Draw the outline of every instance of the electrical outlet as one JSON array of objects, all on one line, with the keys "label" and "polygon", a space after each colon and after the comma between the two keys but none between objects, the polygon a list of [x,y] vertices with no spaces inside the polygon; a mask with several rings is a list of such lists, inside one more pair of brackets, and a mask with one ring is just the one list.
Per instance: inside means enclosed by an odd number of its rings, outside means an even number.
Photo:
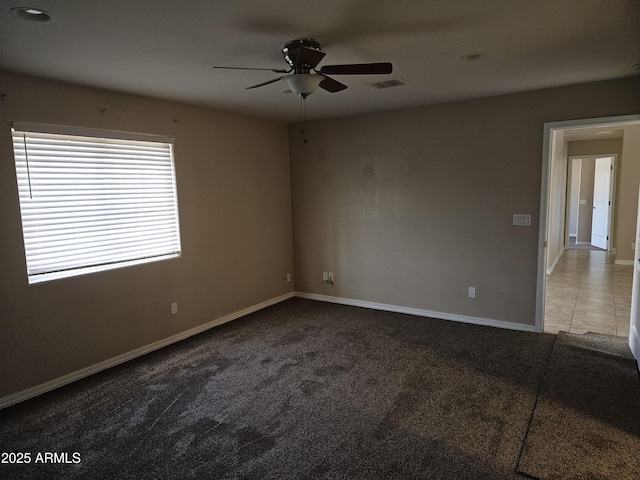
[{"label": "electrical outlet", "polygon": [[286,282],[289,282],[287,283],[291,282],[291,275],[292,274],[288,273],[286,275]]},{"label": "electrical outlet", "polygon": [[323,280],[326,281],[328,280],[328,272],[323,272]]},{"label": "electrical outlet", "polygon": [[635,250],[636,244],[634,241],[632,244],[631,242],[631,250]]},{"label": "electrical outlet", "polygon": [[475,298],[476,296],[476,291],[475,287],[468,287],[468,297],[471,298]]},{"label": "electrical outlet", "polygon": [[328,272],[328,283],[334,284],[333,283],[334,279],[334,275],[333,272]]},{"label": "electrical outlet", "polygon": [[174,315],[178,313],[178,306],[177,302],[173,302],[172,304],[171,302],[171,314]]}]

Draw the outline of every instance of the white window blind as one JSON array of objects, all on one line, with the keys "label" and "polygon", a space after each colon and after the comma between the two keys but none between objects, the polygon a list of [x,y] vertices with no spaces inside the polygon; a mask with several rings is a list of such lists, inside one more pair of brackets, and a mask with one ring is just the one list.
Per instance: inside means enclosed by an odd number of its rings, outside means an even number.
[{"label": "white window blind", "polygon": [[172,139],[52,126],[14,123],[12,133],[29,284],[33,283],[179,256],[181,252],[176,183]]}]

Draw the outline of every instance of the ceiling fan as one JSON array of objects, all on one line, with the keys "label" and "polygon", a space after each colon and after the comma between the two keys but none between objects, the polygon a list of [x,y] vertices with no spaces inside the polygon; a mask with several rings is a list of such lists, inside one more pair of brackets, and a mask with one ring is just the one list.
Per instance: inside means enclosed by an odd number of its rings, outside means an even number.
[{"label": "ceiling fan", "polygon": [[390,74],[392,70],[392,64],[388,62],[376,63],[329,65],[322,66],[319,70],[316,68],[326,54],[322,50],[318,42],[312,39],[300,39],[287,42],[282,49],[283,56],[289,67],[288,69],[214,66],[213,68],[249,70],[267,70],[276,73],[284,73],[285,75],[246,88],[251,89],[263,86],[283,80],[287,83],[292,92],[305,99],[319,87],[331,93],[342,91],[348,87],[327,75],[335,75]]}]

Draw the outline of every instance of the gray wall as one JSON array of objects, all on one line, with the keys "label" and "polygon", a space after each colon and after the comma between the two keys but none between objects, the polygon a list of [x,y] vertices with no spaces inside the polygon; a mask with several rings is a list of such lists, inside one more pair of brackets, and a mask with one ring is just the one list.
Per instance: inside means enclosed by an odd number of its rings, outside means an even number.
[{"label": "gray wall", "polygon": [[[10,396],[237,313],[291,295],[294,285],[284,280],[286,273],[294,271],[297,291],[530,325],[534,323],[535,289],[543,122],[640,112],[640,79],[636,78],[308,123],[309,144],[302,144],[299,125],[286,126],[263,120],[0,72],[0,92],[7,94],[0,106],[0,212],[0,329],[0,399]],[[10,121],[28,121],[174,136],[183,252],[183,258],[29,286],[27,282],[10,133]],[[512,213],[532,213],[532,227],[512,227]],[[335,286],[322,283],[322,270],[335,272]],[[477,299],[467,299],[467,286],[477,287]],[[170,302],[179,302],[179,314],[170,315]],[[319,155],[330,148],[330,159]]]},{"label": "gray wall", "polygon": [[[296,291],[462,316],[533,326],[535,313],[536,269],[543,133],[544,122],[629,114],[640,112],[640,77],[368,115],[310,122],[307,127],[310,143],[304,145],[298,133],[300,125],[290,125],[290,146]],[[512,227],[513,213],[532,213],[532,227]],[[322,271],[334,271],[336,284],[330,286],[322,281]],[[471,300],[467,295],[467,286],[477,287],[477,297]],[[331,150],[330,158],[321,155],[321,150]]]},{"label": "gray wall", "polygon": [[[283,280],[288,272],[293,272],[287,128],[282,124],[161,101],[74,86],[10,74],[0,74],[0,92],[7,94],[0,106],[0,245],[0,398],[71,373],[292,292],[294,285]],[[34,285],[27,284],[20,215],[10,133],[10,121],[28,121],[175,136],[175,157],[183,253],[181,258]],[[170,315],[170,302],[178,301],[178,315]],[[99,111],[102,107],[109,109],[103,116]]]}]

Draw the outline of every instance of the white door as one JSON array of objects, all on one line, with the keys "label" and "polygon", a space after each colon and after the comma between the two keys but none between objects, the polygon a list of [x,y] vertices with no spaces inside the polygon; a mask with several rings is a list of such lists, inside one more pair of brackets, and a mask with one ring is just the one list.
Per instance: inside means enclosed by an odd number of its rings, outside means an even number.
[{"label": "white door", "polygon": [[609,237],[611,202],[611,183],[612,157],[606,157],[604,158],[596,158],[595,163],[594,190],[593,207],[591,244],[596,247],[607,250],[609,246]]}]

